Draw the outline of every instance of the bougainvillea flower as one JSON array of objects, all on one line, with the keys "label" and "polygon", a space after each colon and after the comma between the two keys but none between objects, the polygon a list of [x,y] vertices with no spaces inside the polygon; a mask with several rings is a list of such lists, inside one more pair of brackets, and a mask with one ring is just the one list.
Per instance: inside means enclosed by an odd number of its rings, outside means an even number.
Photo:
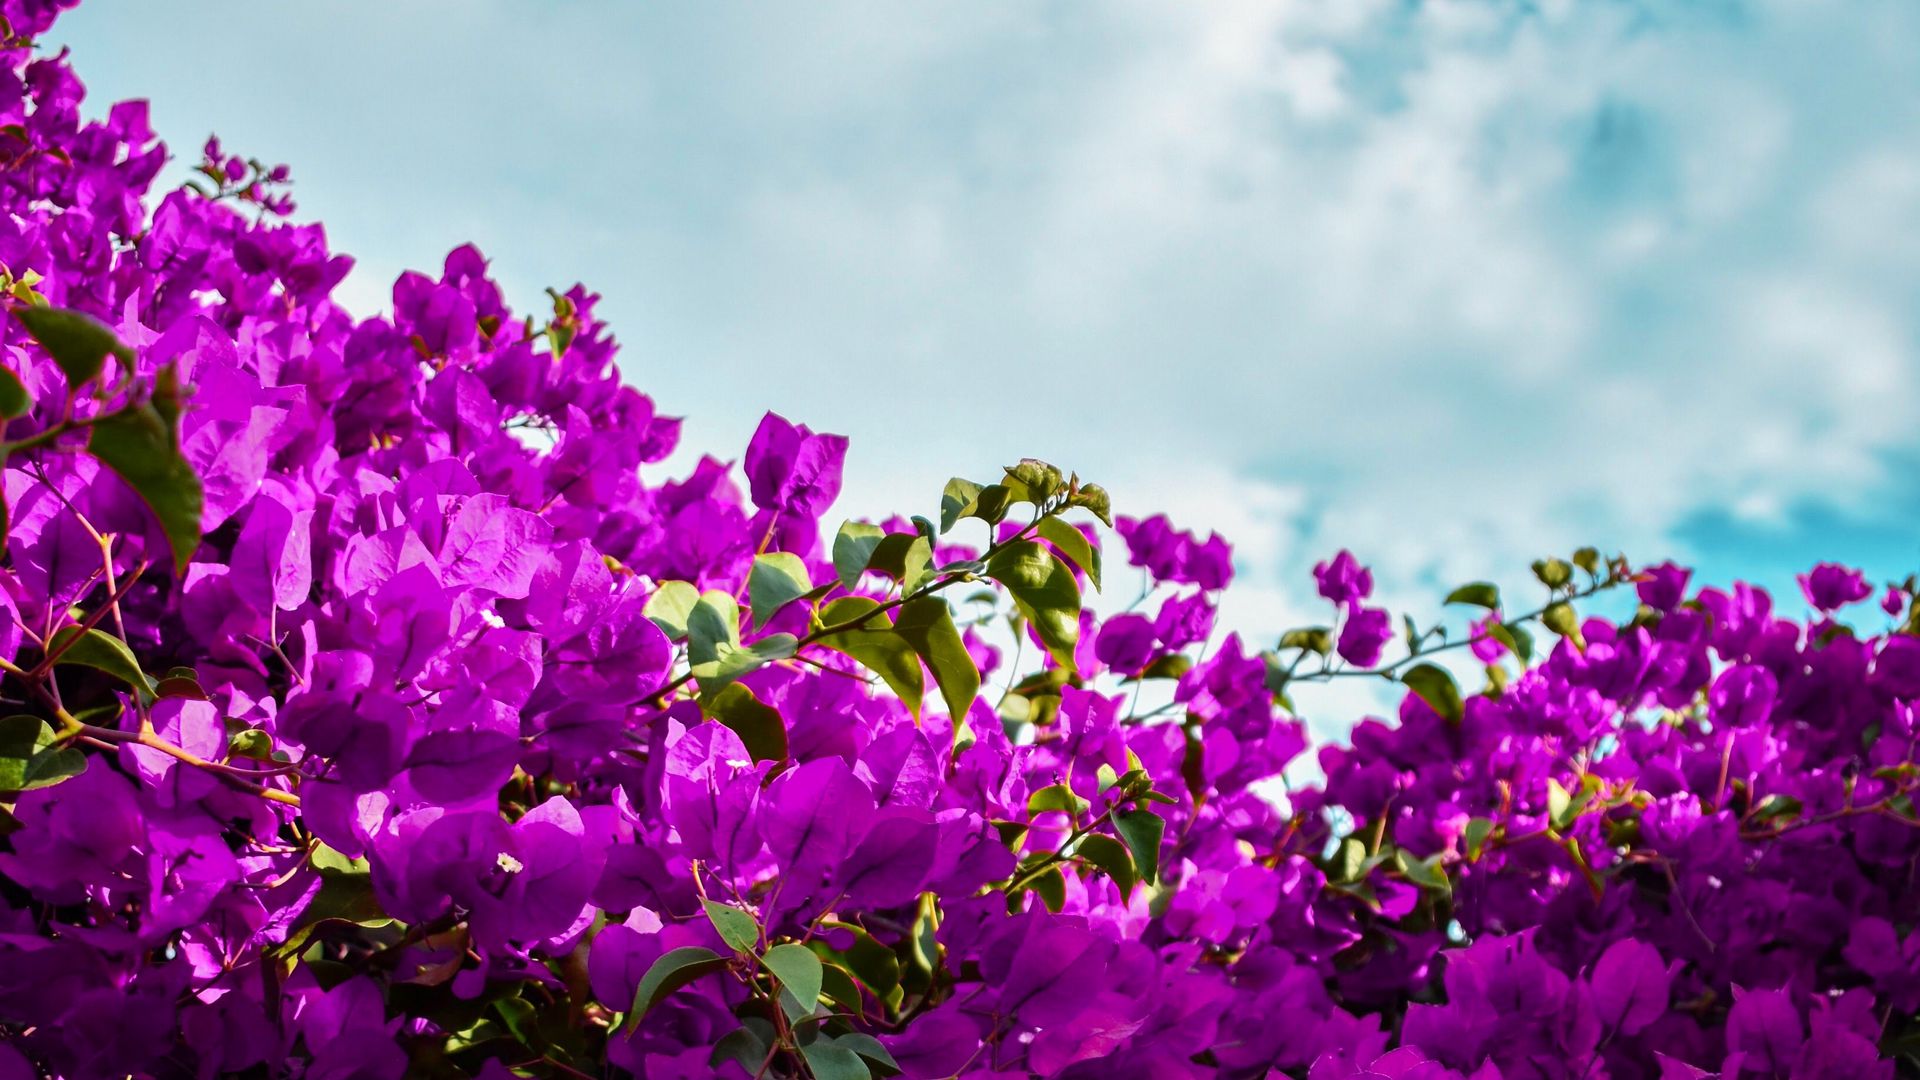
[{"label": "bougainvillea flower", "polygon": [[1370,597],[1373,589],[1373,579],[1370,570],[1360,564],[1350,552],[1343,549],[1331,560],[1316,564],[1313,571],[1319,595],[1335,604],[1344,606]]},{"label": "bougainvillea flower", "polygon": [[1803,593],[1809,604],[1821,611],[1834,611],[1867,598],[1872,590],[1860,572],[1834,563],[1822,563],[1798,578]]},{"label": "bougainvillea flower", "polygon": [[[1276,635],[1213,631],[1234,574],[1231,546],[1157,514],[1111,519],[1145,591],[1110,615],[1087,595],[1117,568],[1106,490],[1041,461],[901,498],[931,515],[820,527],[841,487],[848,442],[768,413],[746,448],[718,448],[664,479],[682,427],[623,377],[597,295],[576,284],[519,313],[473,246],[395,282],[389,312],[359,318],[332,298],[351,266],[317,223],[292,222],[287,171],[209,141],[187,187],[157,189],[167,154],[142,103],[94,108],[65,55],[36,46],[69,0],[0,0],[0,406],[6,534],[0,570],[0,1078],[559,1076],[1237,1080],[1241,1078],[1892,1077],[1892,1052],[1920,1041],[1920,952],[1913,869],[1920,856],[1920,647],[1899,585],[1862,626],[1846,613],[1872,593],[1859,572],[1825,562],[1800,579],[1813,615],[1791,618],[1754,585],[1697,588],[1688,569],[1579,554],[1534,564],[1548,595],[1537,604],[1475,584],[1472,614],[1415,610],[1403,650],[1370,572],[1345,550],[1314,567],[1314,589],[1338,614]],[[1353,720],[1306,688],[1339,680],[1383,697],[1384,719]]]}]

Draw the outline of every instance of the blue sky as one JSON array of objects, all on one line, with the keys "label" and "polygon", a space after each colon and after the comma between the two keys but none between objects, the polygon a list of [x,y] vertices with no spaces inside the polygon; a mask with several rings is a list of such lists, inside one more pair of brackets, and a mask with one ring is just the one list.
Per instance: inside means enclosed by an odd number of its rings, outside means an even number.
[{"label": "blue sky", "polygon": [[1443,583],[1487,575],[1518,584],[1531,558],[1587,542],[1696,563],[1715,582],[1743,575],[1783,589],[1815,558],[1839,558],[1892,578],[1920,566],[1920,437],[1920,7],[1907,0],[1513,0],[701,5],[463,0],[281,2],[90,0],[56,29],[97,98],[151,97],[157,127],[184,153],[216,130],[233,149],[293,165],[298,200],[361,265],[342,293],[360,311],[380,308],[393,275],[473,239],[523,307],[578,279],[603,293],[633,381],[688,420],[692,446],[734,455],[764,408],[855,439],[846,503],[856,511],[930,507],[945,479],[1034,454],[1107,482],[1123,512],[1166,511],[1238,542],[1243,579],[1227,615],[1261,635],[1314,616],[1305,568],[1341,545],[1378,564],[1388,597],[1429,608]]}]

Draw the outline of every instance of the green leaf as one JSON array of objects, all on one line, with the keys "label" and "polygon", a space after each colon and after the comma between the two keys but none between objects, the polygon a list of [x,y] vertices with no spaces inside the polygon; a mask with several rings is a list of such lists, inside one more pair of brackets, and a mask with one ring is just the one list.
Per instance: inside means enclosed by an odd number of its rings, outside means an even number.
[{"label": "green leaf", "polygon": [[1457,724],[1464,714],[1464,703],[1459,688],[1452,675],[1445,669],[1430,663],[1422,663],[1411,668],[1402,675],[1401,680],[1417,694],[1444,719]]},{"label": "green leaf", "polygon": [[750,1017],[742,1022],[743,1026],[724,1036],[716,1043],[709,1059],[709,1066],[716,1068],[723,1062],[730,1061],[740,1066],[746,1073],[751,1074],[766,1060],[778,1036],[771,1023],[758,1017]]},{"label": "green leaf", "polygon": [[643,608],[643,614],[657,625],[670,640],[677,641],[688,637],[688,622],[701,597],[697,588],[689,582],[675,580],[661,583]]},{"label": "green leaf", "polygon": [[956,477],[947,486],[942,498],[941,533],[947,532],[962,519],[977,518],[995,526],[1005,519],[1008,510],[1017,499],[1014,491],[1004,484],[979,485]]},{"label": "green leaf", "polygon": [[[738,734],[755,761],[784,761],[788,755],[787,731],[782,717],[778,710],[760,701],[750,689],[737,683],[728,683],[702,696],[701,705],[705,714]],[[739,650],[752,656],[751,650]]]},{"label": "green leaf", "polygon": [[850,1032],[839,1036],[834,1040],[840,1047],[852,1050],[873,1064],[879,1065],[896,1073],[899,1071],[899,1065],[886,1048],[874,1037],[862,1032]]},{"label": "green leaf", "polygon": [[798,1001],[809,1008],[818,1001],[822,988],[824,976],[820,959],[804,945],[789,943],[770,948],[761,958],[763,964]]},{"label": "green leaf", "polygon": [[1073,564],[1085,572],[1097,592],[1101,587],[1101,556],[1099,548],[1091,543],[1079,529],[1057,517],[1049,517],[1041,520],[1037,530],[1040,536],[1051,544]]},{"label": "green leaf", "polygon": [[741,677],[769,663],[789,658],[797,651],[798,639],[792,634],[778,633],[764,637],[750,645],[743,646],[721,642],[715,644],[715,659],[690,665],[690,672],[698,681],[704,693],[716,693]]},{"label": "green leaf", "polygon": [[1583,570],[1592,575],[1597,574],[1600,564],[1600,556],[1598,550],[1592,547],[1583,547],[1576,550],[1573,555],[1573,562]]},{"label": "green leaf", "polygon": [[[834,1006],[859,1015],[864,1015],[865,1007],[858,983],[847,970],[833,963],[823,963],[823,995]],[[831,954],[825,945],[816,941],[810,947],[819,955]]]},{"label": "green leaf", "polygon": [[394,921],[381,907],[373,891],[367,859],[349,859],[342,853],[321,843],[308,858],[323,881],[320,890],[301,912],[295,924],[295,932],[275,951],[284,956],[298,955],[315,926],[325,922],[344,923],[370,928],[391,925]]},{"label": "green leaf", "polygon": [[877,998],[883,1000],[899,986],[900,976],[899,956],[891,948],[877,941],[863,929],[848,923],[829,923],[830,927],[853,935],[854,943],[842,954],[846,968]]},{"label": "green leaf", "polygon": [[1057,467],[1038,459],[1026,458],[1016,465],[1007,467],[1005,471],[1009,479],[1024,488],[1029,500],[1037,505],[1058,494],[1065,485],[1065,478]]},{"label": "green leaf", "polygon": [[725,942],[739,953],[751,955],[758,946],[760,930],[754,915],[740,908],[706,899],[703,904],[707,917]]},{"label": "green leaf", "polygon": [[1033,791],[1026,802],[1030,815],[1053,811],[1063,811],[1074,817],[1090,808],[1090,804],[1073,792],[1067,784],[1057,783]]},{"label": "green leaf", "polygon": [[171,546],[175,573],[184,573],[200,541],[204,494],[201,480],[181,453],[178,434],[179,397],[171,366],[159,378],[151,401],[129,406],[96,419],[89,429],[88,451],[121,478],[143,500],[159,522]]},{"label": "green leaf", "polygon": [[113,330],[97,320],[78,311],[47,307],[13,308],[13,314],[66,374],[69,384],[75,391],[101,374],[107,355],[113,355],[131,371],[135,362],[135,352],[119,339]]},{"label": "green leaf", "polygon": [[364,857],[352,858],[324,843],[317,843],[309,855],[309,862],[315,870],[324,875],[349,875],[353,874],[366,875],[370,873],[370,862]]},{"label": "green leaf", "polygon": [[[1065,881],[1064,874],[1060,866],[1056,865],[1049,868],[1027,883],[1025,888],[1040,897],[1044,906],[1051,912],[1057,914],[1065,907]],[[1019,896],[1009,896],[1010,906],[1018,904]]]},{"label": "green leaf", "polygon": [[1765,822],[1777,819],[1797,817],[1803,810],[1802,801],[1792,795],[1772,794],[1767,796],[1755,805],[1751,813],[1752,821]]},{"label": "green leaf", "polygon": [[694,664],[710,663],[719,659],[721,645],[739,646],[740,640],[737,603],[730,594],[720,590],[709,590],[701,595],[689,612],[687,619],[689,646],[689,660]]},{"label": "green leaf", "polygon": [[1356,836],[1349,836],[1341,842],[1337,855],[1337,861],[1331,868],[1330,880],[1349,885],[1363,884],[1372,871],[1386,861],[1389,856],[1385,853],[1369,854],[1365,843]]},{"label": "green leaf", "polygon": [[700,597],[688,616],[688,655],[691,672],[699,682],[703,692],[712,693],[765,664],[795,655],[798,641],[792,634],[771,634],[746,647],[740,644],[738,625],[738,606],[730,594],[717,590],[709,590]]},{"label": "green leaf", "polygon": [[532,1047],[538,1036],[538,1026],[535,1022],[535,1006],[523,998],[515,996],[496,999],[493,1003],[493,1007],[514,1039],[523,1045]]},{"label": "green leaf", "polygon": [[1495,585],[1485,582],[1474,582],[1456,588],[1447,597],[1445,602],[1449,604],[1460,603],[1470,604],[1490,610],[1497,610],[1500,605],[1499,592]]},{"label": "green leaf", "polygon": [[1424,889],[1451,896],[1451,882],[1440,862],[1441,855],[1437,853],[1425,859],[1414,859],[1402,849],[1396,849],[1394,855],[1396,866],[1408,881]]},{"label": "green leaf", "polygon": [[921,895],[910,938],[910,958],[916,967],[928,973],[938,970],[944,957],[937,935],[939,905],[933,893],[928,892]]},{"label": "green leaf", "polygon": [[1537,579],[1544,585],[1551,589],[1558,589],[1568,584],[1572,577],[1572,566],[1565,561],[1557,558],[1536,560],[1532,565],[1532,569]]},{"label": "green leaf", "polygon": [[49,787],[84,771],[87,766],[86,756],[78,750],[57,745],[55,732],[43,719],[29,715],[13,715],[0,720],[0,792],[15,793]]},{"label": "green leaf", "polygon": [[1132,853],[1141,880],[1150,884],[1157,883],[1161,842],[1164,836],[1165,820],[1150,810],[1116,810],[1111,817],[1115,828]]},{"label": "green leaf", "polygon": [[905,640],[931,671],[950,715],[957,723],[965,718],[976,697],[980,681],[979,673],[958,629],[946,602],[937,596],[924,596],[908,602],[897,610],[894,631]]},{"label": "green leaf", "polygon": [[1070,506],[1087,509],[1109,528],[1113,528],[1110,497],[1104,488],[1097,484],[1083,484],[1068,502]]},{"label": "green leaf", "polygon": [[[879,675],[917,718],[924,691],[924,679],[919,656],[909,641],[897,633],[882,613],[874,615],[860,628],[840,631],[817,638],[817,644],[848,656]],[[819,615],[824,628],[851,621],[873,611],[879,604],[868,597],[843,597],[827,605]]]},{"label": "green leaf", "polygon": [[1280,640],[1278,648],[1299,648],[1324,656],[1333,651],[1334,641],[1330,627],[1316,626],[1294,629],[1286,632]]},{"label": "green leaf", "polygon": [[848,589],[855,588],[867,567],[875,549],[886,534],[880,527],[866,523],[849,520],[842,525],[835,538],[832,549],[832,561],[840,581]]},{"label": "green leaf", "polygon": [[870,1080],[871,1074],[864,1059],[854,1051],[840,1045],[836,1041],[823,1036],[800,1046],[800,1051],[812,1075],[818,1080]]},{"label": "green leaf", "polygon": [[1578,624],[1577,615],[1569,604],[1562,602],[1548,606],[1542,614],[1542,623],[1561,637],[1573,640],[1576,646],[1584,646],[1584,639]]},{"label": "green leaf", "polygon": [[1193,668],[1193,660],[1183,653],[1169,653],[1156,658],[1136,676],[1137,680],[1164,679],[1179,679]]},{"label": "green leaf", "polygon": [[346,922],[365,927],[376,927],[393,924],[394,920],[384,912],[373,892],[370,875],[363,873],[326,873],[322,872],[322,887],[314,899],[302,912],[297,923],[300,928],[326,921]]},{"label": "green leaf", "polygon": [[17,375],[8,369],[0,366],[0,418],[11,419],[24,415],[31,411],[33,404],[33,399]]},{"label": "green leaf", "polygon": [[796,555],[786,552],[776,552],[756,556],[750,573],[748,586],[752,607],[753,625],[762,626],[783,607],[812,590],[804,562]]},{"label": "green leaf", "polygon": [[993,828],[1000,836],[1000,844],[1017,854],[1022,844],[1027,843],[1027,834],[1033,831],[1025,821],[994,821]]},{"label": "green leaf", "polygon": [[275,748],[273,739],[270,733],[261,728],[245,728],[232,735],[229,746],[229,752],[231,756],[263,761],[271,760]]},{"label": "green leaf", "polygon": [[725,970],[730,962],[713,951],[703,947],[687,946],[671,950],[656,960],[643,976],[637,988],[627,1025],[630,1031],[656,1005],[668,995],[702,977]]},{"label": "green leaf", "polygon": [[1123,843],[1102,834],[1089,834],[1081,839],[1075,853],[1107,874],[1116,883],[1123,901],[1129,898],[1137,878],[1136,868],[1130,851]]},{"label": "green leaf", "polygon": [[1533,640],[1531,634],[1521,626],[1495,623],[1487,628],[1488,636],[1507,648],[1523,665],[1530,662],[1533,651]]},{"label": "green leaf", "polygon": [[985,574],[1006,586],[1019,612],[1030,624],[1050,653],[1063,669],[1077,673],[1074,652],[1079,640],[1081,597],[1072,573],[1058,558],[1040,544],[1030,541],[1019,541],[1000,548],[988,561]]},{"label": "green leaf", "polygon": [[1549,777],[1548,806],[1550,823],[1557,829],[1566,829],[1590,807],[1603,786],[1603,782],[1596,774],[1581,774],[1578,790],[1569,791],[1555,779]]},{"label": "green leaf", "polygon": [[957,522],[977,508],[980,494],[984,489],[982,485],[955,476],[948,482],[942,494],[940,529],[941,534],[951,531]]},{"label": "green leaf", "polygon": [[183,698],[193,700],[210,700],[199,682],[196,676],[180,676],[171,674],[158,680],[155,687],[156,696],[160,698]]},{"label": "green leaf", "polygon": [[48,655],[58,655],[57,664],[92,667],[115,677],[131,686],[144,700],[152,701],[157,686],[141,669],[137,660],[124,642],[97,629],[82,630],[77,626],[67,626],[58,631],[49,642]]},{"label": "green leaf", "polygon": [[1547,806],[1550,822],[1557,827],[1563,826],[1569,818],[1569,812],[1572,804],[1570,792],[1555,778],[1549,778]]},{"label": "green leaf", "polygon": [[1469,861],[1477,861],[1484,850],[1486,843],[1496,829],[1496,823],[1489,818],[1470,818],[1464,831],[1465,849],[1464,853]]},{"label": "green leaf", "polygon": [[919,534],[892,533],[885,536],[874,549],[868,566],[869,570],[892,578],[901,583],[903,593],[911,593],[928,573],[932,558],[932,548],[926,537]]}]

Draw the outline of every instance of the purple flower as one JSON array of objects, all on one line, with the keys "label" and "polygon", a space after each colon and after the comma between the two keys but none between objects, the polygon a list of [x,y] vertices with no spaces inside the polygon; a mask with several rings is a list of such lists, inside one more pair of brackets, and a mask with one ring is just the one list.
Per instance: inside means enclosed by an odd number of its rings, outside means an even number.
[{"label": "purple flower", "polygon": [[1350,552],[1343,549],[1332,560],[1316,564],[1313,570],[1319,594],[1337,605],[1350,605],[1370,597],[1373,589],[1373,580],[1370,570],[1359,564]]},{"label": "purple flower", "polygon": [[784,773],[769,787],[756,809],[757,827],[766,844],[769,855],[789,881],[789,890],[805,890],[828,879],[831,869],[843,861],[863,837],[869,824],[875,799],[840,758],[826,758],[803,764]]},{"label": "purple flower", "polygon": [[1636,590],[1641,602],[1656,611],[1666,612],[1676,607],[1684,600],[1686,586],[1692,571],[1668,561],[1658,565],[1645,568],[1636,575]]},{"label": "purple flower", "polygon": [[1874,659],[1870,681],[1876,687],[1897,698],[1908,699],[1920,698],[1920,638],[1904,634],[1888,635]]},{"label": "purple flower", "polygon": [[1168,581],[1179,571],[1184,534],[1177,532],[1164,514],[1157,514],[1145,519],[1135,519],[1124,515],[1116,518],[1116,530],[1127,545],[1130,564],[1146,569],[1155,581]]},{"label": "purple flower", "polygon": [[1339,655],[1353,665],[1368,669],[1378,663],[1383,649],[1393,634],[1390,615],[1385,609],[1361,607],[1356,603],[1349,606],[1346,621],[1338,638],[1337,649]]},{"label": "purple flower", "polygon": [[1213,631],[1216,610],[1203,593],[1196,591],[1191,596],[1171,596],[1163,602],[1154,620],[1154,633],[1168,650],[1177,651],[1206,640]]},{"label": "purple flower", "polygon": [[1749,991],[1734,987],[1734,1005],[1728,1016],[1726,1031],[1727,1047],[1730,1054],[1740,1054],[1744,1068],[1764,1073],[1789,1071],[1794,1065],[1805,1039],[1806,1029],[1800,1014],[1786,990]]},{"label": "purple flower", "polygon": [[1920,1006],[1920,934],[1910,933],[1902,940],[1890,922],[1875,916],[1866,916],[1855,920],[1842,955],[1849,964],[1872,979],[1877,990],[1886,995],[1894,1009],[1909,1013]]},{"label": "purple flower", "polygon": [[815,520],[829,507],[840,492],[842,467],[849,440],[840,435],[817,435],[803,425],[796,426],[773,412],[766,413],[748,445],[744,466],[751,485],[752,500],[758,508]]},{"label": "purple flower", "polygon": [[1200,586],[1203,590],[1216,591],[1226,588],[1232,578],[1231,550],[1225,539],[1212,533],[1204,542],[1194,541],[1187,547],[1180,572],[1176,579]]},{"label": "purple flower", "polygon": [[1739,665],[1725,670],[1715,679],[1709,694],[1710,713],[1717,729],[1734,730],[1758,728],[1765,724],[1771,715],[1778,692],[1778,682],[1769,670],[1751,665]]},{"label": "purple flower", "polygon": [[1668,964],[1656,948],[1629,937],[1615,942],[1597,961],[1589,979],[1597,1018],[1604,1029],[1616,1035],[1631,1036],[1646,1028],[1667,1011],[1673,974],[1679,963]]},{"label": "purple flower", "polygon": [[1141,615],[1128,613],[1109,618],[1099,633],[1095,654],[1101,662],[1119,672],[1131,675],[1137,673],[1151,661],[1155,653],[1156,639],[1155,623]]},{"label": "purple flower", "polygon": [[1470,648],[1475,657],[1485,664],[1491,664],[1500,660],[1507,650],[1499,641],[1489,635],[1490,629],[1501,624],[1501,615],[1496,611],[1470,624],[1469,631]]},{"label": "purple flower", "polygon": [[1809,572],[1798,577],[1804,596],[1815,609],[1822,611],[1833,611],[1864,599],[1871,595],[1871,589],[1860,572],[1834,563],[1820,563]]},{"label": "purple flower", "polygon": [[1156,581],[1198,585],[1205,590],[1224,589],[1232,579],[1231,550],[1224,538],[1212,534],[1203,543],[1195,534],[1174,529],[1164,515],[1155,515],[1143,520],[1121,517],[1116,519],[1116,528],[1128,546],[1130,564],[1146,568]]}]

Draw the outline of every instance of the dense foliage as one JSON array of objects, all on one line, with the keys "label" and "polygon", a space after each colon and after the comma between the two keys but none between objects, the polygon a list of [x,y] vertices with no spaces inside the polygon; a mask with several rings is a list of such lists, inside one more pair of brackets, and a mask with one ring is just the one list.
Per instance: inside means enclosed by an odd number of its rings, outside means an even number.
[{"label": "dense foliage", "polygon": [[[641,478],[676,447],[678,425],[619,379],[593,296],[576,287],[535,319],[514,316],[471,247],[394,284],[392,316],[357,320],[328,298],[349,267],[317,226],[287,223],[286,173],[208,146],[193,184],[150,195],[165,156],[137,102],[87,122],[67,63],[32,50],[59,4],[6,0],[0,150],[5,542],[0,586],[0,975],[0,1077],[418,1076],[1237,1077],[1888,1076],[1920,1042],[1920,833],[1913,806],[1920,662],[1910,582],[1871,599],[1858,573],[1823,565],[1804,578],[1804,621],[1752,588],[1690,590],[1687,571],[1580,553],[1535,564],[1542,600],[1523,615],[1485,583],[1452,594],[1470,628],[1396,626],[1346,552],[1315,571],[1331,617],[1263,649],[1213,626],[1230,552],[1156,517],[1112,522],[1106,492],[1033,460],[925,500],[930,517],[821,527],[838,491],[846,442],[769,415],[735,467],[710,457],[678,482]],[[1280,791],[1276,778],[1309,749],[1289,696],[1299,684],[1359,676],[1405,687],[1396,723],[1367,720],[1317,758],[1324,781]],[[1101,621],[1082,609],[1107,549],[1143,571],[1141,599]],[[1606,589],[1628,600],[1612,622],[1573,606]]]}]

